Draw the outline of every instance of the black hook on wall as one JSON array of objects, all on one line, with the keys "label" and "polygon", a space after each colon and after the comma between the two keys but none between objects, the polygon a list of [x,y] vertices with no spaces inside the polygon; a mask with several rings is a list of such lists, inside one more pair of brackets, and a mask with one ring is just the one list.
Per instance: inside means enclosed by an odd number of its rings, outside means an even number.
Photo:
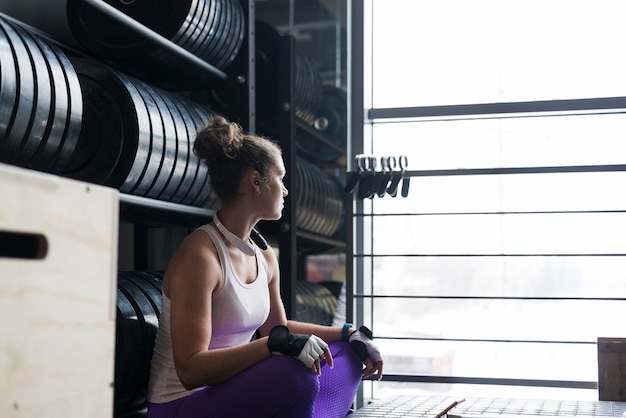
[{"label": "black hook on wall", "polygon": [[359,199],[382,197],[389,195],[396,198],[400,181],[402,181],[402,185],[400,193],[402,197],[408,197],[410,182],[410,177],[404,175],[408,164],[408,158],[405,154],[398,157],[392,156],[380,156],[380,170],[378,170],[377,164],[378,158],[372,155],[359,154],[355,158],[356,171],[348,173],[348,177],[344,191],[347,193],[351,193],[355,191]]}]

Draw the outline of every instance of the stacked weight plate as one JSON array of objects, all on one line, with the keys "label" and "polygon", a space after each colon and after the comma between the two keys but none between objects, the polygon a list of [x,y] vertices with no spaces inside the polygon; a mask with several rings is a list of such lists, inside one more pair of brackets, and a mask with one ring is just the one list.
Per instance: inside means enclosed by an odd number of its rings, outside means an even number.
[{"label": "stacked weight plate", "polygon": [[[238,0],[162,0],[123,2],[111,0],[104,1],[165,38],[219,69],[225,69],[233,62],[242,46],[245,32],[245,20],[242,6]],[[212,76],[201,70],[195,69],[176,54],[162,48],[136,31],[122,25],[81,0],[67,0],[67,6],[70,29],[77,41],[91,54],[97,57],[113,61],[117,66],[142,79],[169,89],[191,88],[196,84],[211,79]]]},{"label": "stacked weight plate", "polygon": [[58,172],[65,167],[76,146],[81,128],[82,96],[78,77],[64,52],[60,48],[23,28],[0,14],[0,161],[42,171]]},{"label": "stacked weight plate", "polygon": [[116,330],[114,403],[116,414],[123,414],[134,410],[144,405],[146,401],[148,383],[150,371],[150,366],[159,319],[162,309],[162,296],[161,291],[162,275],[157,273],[139,272],[120,272],[118,276]]},{"label": "stacked weight plate", "polygon": [[347,99],[345,91],[339,88],[332,86],[323,86],[323,103],[317,114],[313,127],[325,138],[338,147],[335,148],[328,145],[304,131],[299,132],[296,141],[296,145],[299,153],[310,161],[322,163],[332,162],[346,153],[341,150],[346,148],[347,142]]},{"label": "stacked weight plate", "polygon": [[78,140],[75,151],[63,174],[81,180],[114,187],[125,193],[188,205],[201,206],[207,201],[210,190],[207,169],[192,152],[193,141],[212,113],[209,109],[196,103],[138,80],[93,60],[74,58],[73,63],[81,83],[85,105],[83,117],[84,128]]},{"label": "stacked weight plate", "polygon": [[[256,107],[257,117],[261,125],[272,126],[274,118],[282,112],[280,105],[280,98],[277,93],[280,87],[286,81],[280,79],[280,70],[282,65],[280,53],[280,34],[273,26],[261,21],[255,21],[255,58],[256,78],[263,81],[256,84]],[[309,124],[314,122],[322,104],[323,96],[323,90],[318,72],[310,58],[305,55],[300,49],[294,48],[294,57],[295,65],[293,71],[294,84],[293,103],[295,115],[301,120]],[[226,113],[236,113],[237,105],[231,87],[217,85],[212,90],[215,100],[223,106]]]},{"label": "stacked weight plate", "polygon": [[332,237],[337,231],[342,223],[344,206],[341,187],[336,179],[305,159],[297,158],[294,189],[296,209],[296,223],[299,228],[313,232],[323,236]]}]

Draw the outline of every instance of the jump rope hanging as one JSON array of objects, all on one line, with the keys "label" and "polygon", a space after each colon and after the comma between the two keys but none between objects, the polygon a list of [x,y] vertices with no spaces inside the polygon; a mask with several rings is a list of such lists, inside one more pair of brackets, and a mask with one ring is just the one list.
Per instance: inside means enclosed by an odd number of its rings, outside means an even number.
[{"label": "jump rope hanging", "polygon": [[[378,157],[371,155],[360,154],[355,156],[355,163],[357,170],[349,173],[345,188],[345,193],[352,193],[356,191],[356,196],[360,199],[389,196],[396,197],[398,192],[401,180],[400,195],[407,198],[409,192],[410,180],[410,176],[405,176],[405,172],[408,165],[408,159],[406,155],[394,156],[384,156]],[[380,160],[380,171],[377,164]]]}]

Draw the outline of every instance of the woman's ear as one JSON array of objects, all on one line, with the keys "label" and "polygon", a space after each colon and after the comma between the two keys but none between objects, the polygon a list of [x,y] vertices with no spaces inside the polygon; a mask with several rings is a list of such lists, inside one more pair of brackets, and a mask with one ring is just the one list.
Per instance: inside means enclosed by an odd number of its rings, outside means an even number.
[{"label": "woman's ear", "polygon": [[259,172],[255,170],[251,170],[247,178],[249,184],[254,192],[254,193],[259,194],[261,193],[261,182],[260,177],[261,179]]}]

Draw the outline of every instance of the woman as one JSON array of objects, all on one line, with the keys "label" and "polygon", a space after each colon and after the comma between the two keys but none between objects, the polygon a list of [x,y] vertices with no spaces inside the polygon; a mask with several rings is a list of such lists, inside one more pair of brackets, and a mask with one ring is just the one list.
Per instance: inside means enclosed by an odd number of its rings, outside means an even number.
[{"label": "woman", "polygon": [[[277,258],[272,249],[262,249],[251,240],[251,233],[259,220],[279,220],[288,192],[282,181],[286,173],[279,146],[267,138],[244,134],[239,126],[215,115],[194,142],[194,153],[208,165],[213,192],[219,197],[220,207],[212,222],[197,229],[186,238],[170,261],[163,278],[163,304],[152,363],[148,397],[148,416],[153,418],[174,417],[330,417],[347,415],[361,379],[376,373],[381,378],[383,362],[365,327],[357,331],[349,323],[340,328],[288,321],[280,296],[280,278]],[[252,338],[258,329],[262,337]]]}]

